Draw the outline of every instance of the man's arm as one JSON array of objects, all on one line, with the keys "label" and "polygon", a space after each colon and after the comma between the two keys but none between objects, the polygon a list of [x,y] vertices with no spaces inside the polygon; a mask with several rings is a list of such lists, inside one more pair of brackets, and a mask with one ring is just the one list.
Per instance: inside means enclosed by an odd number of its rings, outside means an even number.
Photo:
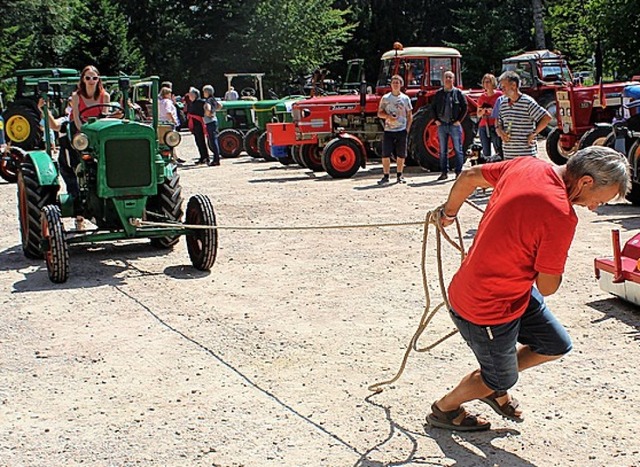
[{"label": "man's arm", "polygon": [[536,139],[537,135],[543,131],[547,126],[551,120],[552,119],[551,115],[547,112],[545,110],[545,115],[539,120],[534,132],[529,135],[528,140],[529,144],[533,144],[531,143]]},{"label": "man's arm", "polygon": [[554,275],[550,274],[538,273],[536,280],[536,285],[540,293],[544,296],[551,295],[557,291],[560,286],[562,282],[562,275]]},{"label": "man's arm", "polygon": [[492,186],[484,177],[482,173],[482,169],[479,165],[463,171],[457,179],[452,187],[447,200],[444,205],[444,213],[447,218],[443,218],[442,224],[445,226],[450,225],[464,202],[477,188],[487,188]]},{"label": "man's arm", "polygon": [[406,130],[409,134],[413,119],[413,117],[412,108],[408,107],[407,108],[406,110],[407,114],[407,119]]}]

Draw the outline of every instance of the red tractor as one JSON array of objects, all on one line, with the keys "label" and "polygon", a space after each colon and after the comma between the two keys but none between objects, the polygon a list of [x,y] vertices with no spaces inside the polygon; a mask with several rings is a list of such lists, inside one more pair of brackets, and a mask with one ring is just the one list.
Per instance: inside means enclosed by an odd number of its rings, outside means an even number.
[{"label": "red tractor", "polygon": [[578,150],[593,145],[611,145],[614,137],[611,123],[622,105],[622,98],[623,88],[635,82],[620,82],[588,86],[575,86],[571,83],[558,89],[556,93],[557,109],[557,127],[547,136],[546,148],[549,158],[555,163],[561,165]]},{"label": "red tractor", "polygon": [[[429,171],[439,171],[439,144],[436,125],[431,117],[430,102],[436,91],[442,87],[443,73],[449,70],[455,74],[457,84],[461,84],[461,55],[456,49],[440,47],[403,47],[396,43],[394,49],[382,55],[380,73],[374,94],[366,94],[366,84],[363,79],[359,95],[336,95],[312,98],[296,102],[292,108],[293,122],[267,125],[271,146],[297,146],[296,158],[313,171],[325,171],[334,178],[349,178],[366,165],[368,158],[378,156],[383,134],[383,127],[377,113],[381,97],[390,90],[390,78],[397,73],[404,78],[405,86],[402,90],[411,98],[414,109],[414,117],[409,136],[409,158]],[[472,144],[475,131],[476,102],[467,91],[468,111],[462,122],[464,150]],[[454,156],[452,145],[449,149],[449,158]]]}]

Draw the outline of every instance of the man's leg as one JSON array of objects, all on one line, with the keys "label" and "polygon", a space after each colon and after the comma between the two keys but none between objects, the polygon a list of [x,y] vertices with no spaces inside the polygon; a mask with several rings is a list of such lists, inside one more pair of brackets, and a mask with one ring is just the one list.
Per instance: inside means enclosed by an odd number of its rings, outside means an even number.
[{"label": "man's leg", "polygon": [[464,158],[462,146],[462,125],[451,125],[451,138],[453,143],[455,155],[455,169],[456,177],[461,173],[464,162]]},{"label": "man's leg", "polygon": [[491,141],[488,132],[488,126],[480,126],[478,133],[481,141],[482,149],[482,155],[485,161],[491,160]]},{"label": "man's leg", "polygon": [[392,136],[388,132],[384,132],[383,136],[382,145],[382,155],[383,175],[382,179],[377,182],[381,185],[389,182],[390,168],[391,162],[390,157],[393,151],[394,145]]},{"label": "man's leg", "polygon": [[397,157],[397,179],[398,183],[407,183],[403,175],[403,171],[405,163],[405,159],[407,155],[407,142],[408,136],[406,130],[398,133],[396,137],[395,149],[395,153]]},{"label": "man's leg", "polygon": [[441,175],[437,180],[445,180],[448,176],[448,148],[449,124],[442,123],[438,128],[438,134],[440,150],[440,163]]}]

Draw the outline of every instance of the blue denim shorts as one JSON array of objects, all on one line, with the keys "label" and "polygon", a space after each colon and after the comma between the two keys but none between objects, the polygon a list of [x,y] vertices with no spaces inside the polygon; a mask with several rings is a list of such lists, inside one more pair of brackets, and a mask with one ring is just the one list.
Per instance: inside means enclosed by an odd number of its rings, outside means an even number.
[{"label": "blue denim shorts", "polygon": [[559,356],[568,353],[572,347],[571,340],[567,332],[545,304],[544,299],[537,289],[532,288],[529,304],[524,314],[518,319],[501,325],[485,326],[477,325],[465,320],[451,309],[450,314],[461,335],[474,353],[480,365],[481,375],[486,385],[495,391],[507,390],[514,386],[518,379],[517,343],[529,346],[533,352],[544,355]]}]

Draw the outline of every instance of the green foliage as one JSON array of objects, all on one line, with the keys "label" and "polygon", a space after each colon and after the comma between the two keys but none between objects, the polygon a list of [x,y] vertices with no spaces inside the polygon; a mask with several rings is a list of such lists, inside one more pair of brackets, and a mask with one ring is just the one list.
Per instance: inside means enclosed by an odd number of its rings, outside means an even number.
[{"label": "green foliage", "polygon": [[252,65],[266,72],[271,79],[284,80],[292,74],[306,73],[317,67],[342,59],[343,45],[350,39],[356,24],[346,22],[351,14],[351,9],[333,9],[331,0],[310,0],[304,3],[297,0],[265,0],[258,3],[250,18],[244,41],[245,56],[252,57]]}]

